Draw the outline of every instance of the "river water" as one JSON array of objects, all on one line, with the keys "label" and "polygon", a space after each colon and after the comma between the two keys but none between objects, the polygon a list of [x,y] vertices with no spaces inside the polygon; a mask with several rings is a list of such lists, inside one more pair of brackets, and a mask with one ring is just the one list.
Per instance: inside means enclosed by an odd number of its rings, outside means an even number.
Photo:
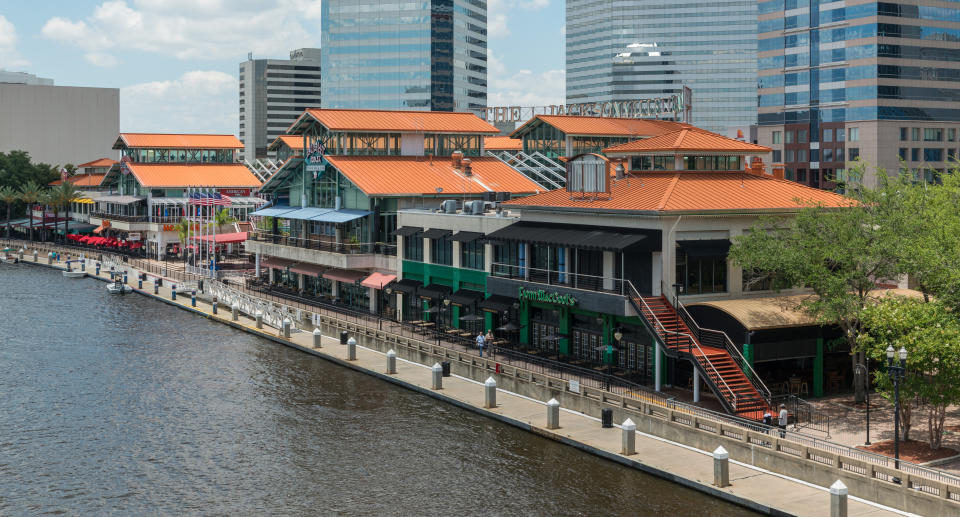
[{"label": "river water", "polygon": [[0,267],[0,515],[86,514],[329,515],[754,515],[746,510],[295,351],[137,295],[111,296],[98,281],[64,279],[58,272],[23,264]]}]

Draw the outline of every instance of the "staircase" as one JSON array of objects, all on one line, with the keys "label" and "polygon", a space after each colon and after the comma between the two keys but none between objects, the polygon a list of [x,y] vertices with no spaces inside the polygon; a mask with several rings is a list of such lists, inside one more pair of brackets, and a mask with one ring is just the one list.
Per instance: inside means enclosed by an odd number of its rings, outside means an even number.
[{"label": "staircase", "polygon": [[693,364],[729,413],[752,420],[761,420],[764,412],[771,409],[771,394],[724,332],[700,328],[681,304],[677,310],[665,296],[647,297],[640,296],[633,286],[628,285],[630,301],[634,308],[643,318],[668,356],[688,360]]},{"label": "staircase", "polygon": [[498,152],[492,151],[487,151],[487,155],[497,159],[523,174],[546,190],[563,188],[566,183],[566,167],[539,152],[528,154],[521,151],[512,152],[502,151]]}]

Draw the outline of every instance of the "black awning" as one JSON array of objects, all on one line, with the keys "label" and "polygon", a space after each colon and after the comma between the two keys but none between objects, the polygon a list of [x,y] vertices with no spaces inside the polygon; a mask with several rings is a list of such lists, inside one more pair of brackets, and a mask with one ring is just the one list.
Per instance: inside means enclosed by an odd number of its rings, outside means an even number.
[{"label": "black awning", "polygon": [[459,306],[472,306],[477,302],[483,299],[484,293],[477,291],[465,289],[461,289],[450,295],[451,304]]},{"label": "black awning", "polygon": [[452,290],[450,287],[439,284],[431,284],[427,286],[419,289],[419,294],[420,298],[431,299],[438,300],[449,295]]},{"label": "black awning", "polygon": [[697,240],[677,241],[677,243],[689,257],[699,258],[700,257],[725,257],[728,253],[731,243],[728,239],[717,239],[715,240]]},{"label": "black awning", "polygon": [[484,234],[482,232],[460,231],[453,236],[452,240],[465,243],[468,243],[483,237]]},{"label": "black awning", "polygon": [[626,229],[620,230],[608,228],[587,226],[534,224],[520,222],[486,235],[486,239],[492,241],[512,241],[543,244],[584,249],[591,249],[621,251],[627,248],[643,243],[655,250],[659,248],[660,243],[640,232],[632,232]]},{"label": "black awning", "polygon": [[506,296],[498,295],[491,295],[490,297],[480,302],[479,308],[485,311],[497,313],[500,312],[507,312],[517,300]]},{"label": "black awning", "polygon": [[423,228],[419,227],[409,226],[403,226],[394,231],[394,235],[406,237],[410,236],[423,231]]},{"label": "black awning", "polygon": [[408,294],[415,294],[418,289],[424,285],[420,281],[409,279],[401,279],[393,284],[391,288],[396,291]]},{"label": "black awning", "polygon": [[448,236],[452,234],[452,230],[431,228],[423,233],[423,237],[430,239],[439,239]]}]

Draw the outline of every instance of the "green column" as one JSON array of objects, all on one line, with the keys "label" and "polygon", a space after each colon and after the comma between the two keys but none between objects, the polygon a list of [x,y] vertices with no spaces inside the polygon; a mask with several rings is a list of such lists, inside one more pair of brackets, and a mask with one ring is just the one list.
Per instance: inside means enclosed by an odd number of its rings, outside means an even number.
[{"label": "green column", "polygon": [[603,353],[603,363],[607,365],[611,365],[615,364],[614,350],[615,340],[613,336],[614,330],[614,326],[613,315],[603,315],[603,324],[604,326],[603,337],[605,349]]},{"label": "green column", "polygon": [[823,337],[818,337],[816,343],[816,354],[814,359],[813,386],[813,397],[822,397],[824,394],[824,386],[823,355],[824,351],[823,342]]},{"label": "green column", "polygon": [[[749,343],[743,343],[743,353],[744,359],[751,369],[753,368],[754,364],[754,355],[753,344]],[[749,377],[749,369],[743,364],[742,368]]]},{"label": "green column", "polygon": [[559,328],[558,332],[562,335],[569,337],[561,338],[558,342],[558,353],[563,356],[570,356],[570,338],[572,317],[569,308],[564,308],[559,309]]},{"label": "green column", "polygon": [[522,300],[519,311],[521,328],[520,331],[520,343],[529,346],[530,342],[530,306],[528,302]]},{"label": "green column", "polygon": [[462,328],[461,323],[459,319],[460,315],[460,306],[450,305],[449,308],[452,312],[451,317],[452,315],[452,326],[455,328]]},{"label": "green column", "polygon": [[482,311],[484,318],[484,327],[485,331],[493,331],[493,314],[487,311]]}]

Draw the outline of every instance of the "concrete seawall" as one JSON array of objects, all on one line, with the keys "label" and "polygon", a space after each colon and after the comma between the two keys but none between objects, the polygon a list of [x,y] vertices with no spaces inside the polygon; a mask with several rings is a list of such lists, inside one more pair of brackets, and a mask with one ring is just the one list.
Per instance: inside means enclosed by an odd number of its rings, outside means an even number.
[{"label": "concrete seawall", "polygon": [[[449,349],[318,315],[316,320],[324,336],[322,349],[313,348],[313,336],[306,332],[296,332],[287,340],[274,328],[257,329],[254,319],[243,314],[234,322],[226,305],[214,316],[209,304],[201,302],[193,309],[189,297],[182,294],[173,302],[168,286],[154,296],[152,287],[137,291],[136,275],[130,274],[129,283],[136,292],[190,312],[427,395],[585,451],[769,515],[829,515],[830,501],[826,487],[841,478],[846,484],[878,481],[874,479],[846,480],[846,470],[825,464],[820,472],[813,461],[800,462],[780,449],[792,444],[778,444],[778,438],[742,429],[717,429],[716,421],[698,421],[696,416],[673,412],[657,406],[583,386],[579,393],[571,392],[566,382]],[[924,515],[944,515],[957,513],[955,504],[924,493],[918,502],[909,498],[890,501],[891,496],[900,497],[901,490],[888,490],[879,485],[874,487],[876,500]],[[615,423],[630,417],[637,424],[636,455],[621,455],[621,429],[602,429],[597,418],[603,408],[613,409]],[[751,455],[752,467],[735,461],[730,464],[731,487],[713,487],[713,461],[708,452],[721,445],[727,449],[734,460],[745,454]],[[902,513],[851,497],[849,515],[894,515]],[[429,365],[439,361],[450,361],[454,376],[443,378],[443,390],[432,390]],[[560,429],[547,429],[545,401],[555,397],[561,404]],[[493,376],[499,388],[496,407],[484,408],[482,380]],[[347,348],[332,338],[345,328],[358,342],[356,361],[348,360]],[[386,374],[385,351],[395,349],[398,359],[397,374]],[[796,480],[775,471],[805,468],[803,479],[816,478],[815,484]],[[774,448],[755,446],[761,441]],[[57,262],[49,267],[64,269]],[[102,271],[101,281],[109,275]],[[86,268],[92,277],[93,267]],[[42,257],[39,265],[47,265]]]}]

